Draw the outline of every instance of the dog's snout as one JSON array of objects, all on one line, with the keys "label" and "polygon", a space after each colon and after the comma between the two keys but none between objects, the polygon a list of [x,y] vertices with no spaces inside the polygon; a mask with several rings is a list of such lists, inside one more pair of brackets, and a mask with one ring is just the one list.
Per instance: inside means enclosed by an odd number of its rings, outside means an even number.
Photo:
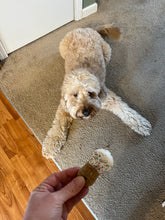
[{"label": "dog's snout", "polygon": [[90,115],[91,111],[90,109],[86,108],[85,109],[84,108],[82,112],[85,117],[88,117]]}]

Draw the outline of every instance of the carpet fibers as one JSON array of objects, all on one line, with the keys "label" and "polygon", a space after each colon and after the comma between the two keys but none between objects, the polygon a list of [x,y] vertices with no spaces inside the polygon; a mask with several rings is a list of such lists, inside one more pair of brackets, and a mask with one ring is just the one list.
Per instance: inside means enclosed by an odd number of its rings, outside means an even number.
[{"label": "carpet fibers", "polygon": [[86,161],[94,150],[109,145],[112,154],[114,158],[114,166],[111,171],[102,175],[90,189],[90,192],[85,200],[99,220],[161,220],[165,219],[165,208],[162,207],[162,203],[165,199],[165,104],[165,0],[130,0],[122,1],[108,0],[106,1],[99,1],[99,8],[97,13],[86,18],[78,22],[72,22],[66,25],[38,40],[10,54],[3,67],[0,71],[0,88],[8,98],[35,134],[42,144],[42,142],[53,121],[60,99],[60,89],[64,75],[64,61],[60,56],[58,48],[60,41],[67,32],[79,27],[97,27],[102,24],[109,23],[113,23],[121,28],[122,36],[119,41],[109,40],[112,48],[112,59],[107,69],[106,85],[116,93],[123,98],[124,101],[150,121],[153,127],[151,135],[147,137],[143,137],[135,133],[125,125],[115,116],[109,112],[105,111],[101,111],[92,119],[88,121],[74,121],[70,131],[67,143],[55,160],[62,169],[74,166],[82,166]]}]

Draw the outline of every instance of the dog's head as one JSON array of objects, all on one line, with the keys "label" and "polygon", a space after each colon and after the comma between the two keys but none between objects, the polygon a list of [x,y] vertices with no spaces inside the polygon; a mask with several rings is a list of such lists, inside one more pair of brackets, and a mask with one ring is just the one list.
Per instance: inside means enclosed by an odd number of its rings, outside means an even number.
[{"label": "dog's head", "polygon": [[95,115],[101,107],[101,102],[99,97],[100,89],[100,84],[97,78],[86,70],[82,69],[78,69],[80,70],[73,70],[71,74],[67,74],[65,77],[64,82],[62,88],[62,96],[61,103],[64,109],[75,119],[81,118],[82,119],[87,119]]}]

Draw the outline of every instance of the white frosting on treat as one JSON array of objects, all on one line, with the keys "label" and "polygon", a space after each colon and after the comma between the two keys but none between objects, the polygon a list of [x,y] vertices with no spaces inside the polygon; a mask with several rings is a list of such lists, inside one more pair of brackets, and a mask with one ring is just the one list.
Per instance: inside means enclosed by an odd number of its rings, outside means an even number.
[{"label": "white frosting on treat", "polygon": [[96,150],[89,160],[88,162],[100,173],[102,173],[111,169],[113,165],[113,158],[111,154],[108,150],[104,149],[100,149]]}]

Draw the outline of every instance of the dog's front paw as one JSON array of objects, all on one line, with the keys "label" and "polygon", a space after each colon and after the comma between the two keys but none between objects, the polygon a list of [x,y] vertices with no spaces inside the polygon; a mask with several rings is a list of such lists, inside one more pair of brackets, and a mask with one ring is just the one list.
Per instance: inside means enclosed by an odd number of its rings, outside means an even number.
[{"label": "dog's front paw", "polygon": [[57,136],[52,138],[50,137],[46,137],[43,143],[42,150],[42,155],[48,159],[48,158],[52,158],[56,156],[60,151],[62,147],[65,143],[66,142],[66,138],[62,138]]},{"label": "dog's front paw", "polygon": [[132,122],[130,127],[136,132],[141,135],[145,136],[149,136],[151,132],[152,127],[149,121],[140,115],[137,115],[139,116],[135,119],[136,118],[132,118],[131,122],[132,120]]}]

